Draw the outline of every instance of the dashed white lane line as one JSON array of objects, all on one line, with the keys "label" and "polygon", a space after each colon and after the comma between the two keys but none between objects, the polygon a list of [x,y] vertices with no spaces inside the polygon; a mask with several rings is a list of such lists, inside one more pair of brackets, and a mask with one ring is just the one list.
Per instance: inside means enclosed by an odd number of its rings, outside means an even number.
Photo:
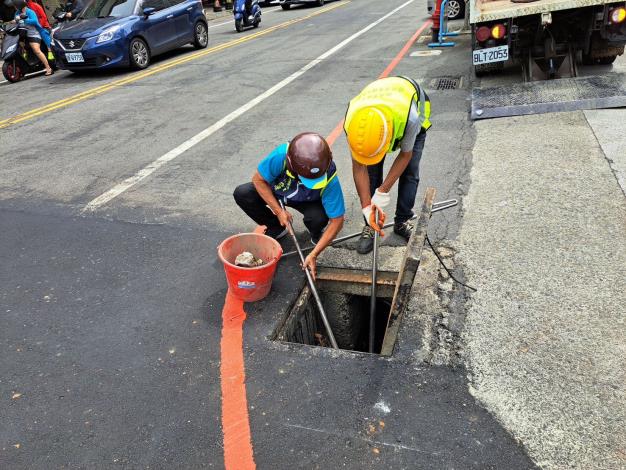
[{"label": "dashed white lane line", "polygon": [[271,96],[350,43],[416,0],[409,0],[404,3],[362,29],[345,39],[269,89],[235,110],[218,121],[152,162],[133,175],[92,200],[84,207],[83,211],[92,211],[109,202],[155,172],[161,167],[184,153],[251,109]]}]

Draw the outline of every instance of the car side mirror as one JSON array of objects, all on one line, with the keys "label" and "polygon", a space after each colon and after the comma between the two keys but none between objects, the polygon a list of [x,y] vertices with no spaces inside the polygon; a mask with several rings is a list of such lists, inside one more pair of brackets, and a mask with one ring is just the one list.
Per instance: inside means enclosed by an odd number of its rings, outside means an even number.
[{"label": "car side mirror", "polygon": [[156,11],[156,9],[152,7],[148,7],[143,9],[143,13],[146,18],[151,15],[155,13]]}]

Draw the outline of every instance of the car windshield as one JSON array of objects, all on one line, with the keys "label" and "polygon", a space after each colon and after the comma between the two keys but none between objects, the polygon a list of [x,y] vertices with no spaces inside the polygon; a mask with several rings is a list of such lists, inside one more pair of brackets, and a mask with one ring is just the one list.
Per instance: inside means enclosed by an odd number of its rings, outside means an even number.
[{"label": "car windshield", "polygon": [[129,16],[133,14],[137,0],[95,0],[89,4],[79,17],[84,18],[122,17]]}]

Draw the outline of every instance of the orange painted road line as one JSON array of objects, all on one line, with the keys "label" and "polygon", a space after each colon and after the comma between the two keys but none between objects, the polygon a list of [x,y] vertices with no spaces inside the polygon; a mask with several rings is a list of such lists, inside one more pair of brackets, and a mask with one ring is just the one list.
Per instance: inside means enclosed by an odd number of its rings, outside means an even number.
[{"label": "orange painted road line", "polygon": [[[229,290],[226,296],[222,314],[221,361],[220,369],[222,400],[222,416],[224,464],[226,470],[253,470],[257,467],[254,462],[248,411],[245,382],[245,367],[243,355],[243,325],[247,315],[243,307],[244,303],[231,294]],[[267,226],[257,226],[254,232],[264,234]]]},{"label": "orange painted road line", "polygon": [[[411,47],[417,40],[423,31],[433,23],[429,20],[420,26],[420,27],[414,34],[405,44],[401,50],[392,61],[380,75],[378,78],[385,78],[392,72]],[[344,119],[343,118],[331,132],[326,139],[329,145],[332,146],[343,130]]]},{"label": "orange painted road line", "polygon": [[226,296],[225,302],[222,313],[221,362],[220,370],[222,398],[222,423],[223,433],[224,467],[228,470],[251,470],[256,468],[253,456],[245,382],[245,370],[243,352],[243,326],[246,316],[242,301],[233,296],[229,291]]},{"label": "orange painted road line", "polygon": [[332,146],[336,140],[343,131],[343,129],[344,119],[342,119],[326,138],[326,140],[329,146]]},{"label": "orange painted road line", "polygon": [[388,76],[395,68],[401,60],[406,54],[409,50],[411,46],[415,43],[423,31],[425,29],[433,23],[430,19],[420,26],[420,27],[414,34],[407,42],[401,50],[387,67],[381,74],[378,78],[384,78]]}]

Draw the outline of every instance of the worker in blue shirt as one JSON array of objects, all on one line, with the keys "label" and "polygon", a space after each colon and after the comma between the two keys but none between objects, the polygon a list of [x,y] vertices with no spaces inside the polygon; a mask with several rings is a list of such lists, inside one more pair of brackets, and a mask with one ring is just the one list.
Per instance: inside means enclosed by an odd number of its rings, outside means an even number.
[{"label": "worker in blue shirt", "polygon": [[242,184],[235,189],[234,196],[236,202],[250,218],[260,225],[266,225],[266,234],[278,240],[287,234],[287,224],[293,220],[291,213],[281,208],[278,198],[282,200],[285,206],[293,208],[303,214],[303,221],[310,233],[312,242],[315,246],[305,260],[303,268],[309,267],[315,278],[317,257],[332,241],[343,227],[345,210],[343,195],[336,168],[329,145],[322,136],[315,133],[306,132],[297,135],[288,143],[279,145],[260,162],[251,183]]}]

